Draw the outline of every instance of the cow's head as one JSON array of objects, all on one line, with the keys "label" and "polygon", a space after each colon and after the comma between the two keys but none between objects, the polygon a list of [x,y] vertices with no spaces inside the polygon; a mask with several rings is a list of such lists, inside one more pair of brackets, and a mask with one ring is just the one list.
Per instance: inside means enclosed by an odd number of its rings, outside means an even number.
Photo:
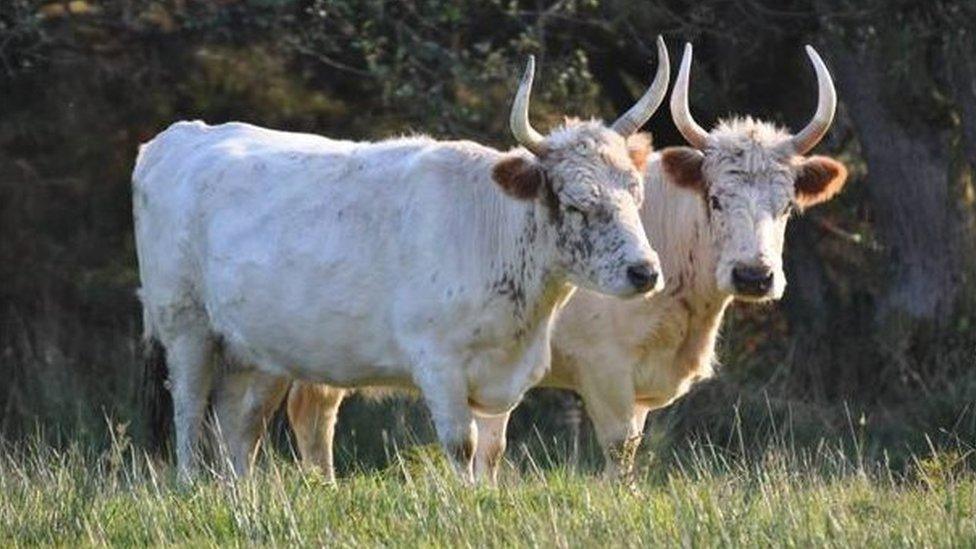
[{"label": "cow's head", "polygon": [[516,139],[531,155],[516,151],[495,165],[493,178],[507,194],[519,199],[533,201],[546,230],[554,236],[556,265],[573,283],[602,293],[620,296],[632,296],[663,288],[659,259],[647,240],[638,212],[643,196],[643,167],[650,148],[650,138],[635,131],[647,121],[663,100],[667,90],[669,66],[666,48],[659,37],[659,67],[653,83],[638,103],[609,127],[599,122],[571,120],[545,136],[533,129],[528,120],[529,97],[534,73],[534,59],[530,59],[516,96],[511,115],[511,128]]},{"label": "cow's head", "polygon": [[781,298],[786,282],[782,267],[782,254],[785,228],[791,213],[828,200],[842,188],[846,180],[847,170],[840,162],[824,156],[805,156],[824,136],[832,121],[836,105],[836,96],[830,74],[813,47],[807,46],[807,52],[816,71],[819,91],[818,107],[812,121],[799,133],[791,135],[771,124],[747,118],[721,122],[709,133],[693,120],[688,105],[689,74],[692,56],[691,44],[687,44],[671,101],[673,121],[692,147],[675,147],[662,150],[661,161],[667,179],[682,186],[694,189],[701,194],[708,212],[717,261],[716,276],[719,289],[742,299],[757,301]]}]

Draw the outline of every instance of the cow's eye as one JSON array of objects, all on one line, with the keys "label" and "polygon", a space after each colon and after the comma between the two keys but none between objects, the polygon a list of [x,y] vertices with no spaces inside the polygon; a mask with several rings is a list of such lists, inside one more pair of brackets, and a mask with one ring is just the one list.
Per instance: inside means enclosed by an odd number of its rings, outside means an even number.
[{"label": "cow's eye", "polygon": [[568,213],[573,213],[582,216],[584,215],[584,212],[578,207],[571,204],[566,204],[565,208]]},{"label": "cow's eye", "polygon": [[710,206],[712,210],[717,211],[721,211],[722,207],[718,197],[714,196],[710,196]]}]

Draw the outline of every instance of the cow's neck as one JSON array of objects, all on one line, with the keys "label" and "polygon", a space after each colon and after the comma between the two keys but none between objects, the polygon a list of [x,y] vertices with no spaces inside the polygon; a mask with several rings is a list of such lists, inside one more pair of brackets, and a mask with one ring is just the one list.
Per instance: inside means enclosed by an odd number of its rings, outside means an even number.
[{"label": "cow's neck", "polygon": [[666,286],[660,298],[651,300],[652,304],[682,318],[675,319],[688,326],[687,335],[676,350],[675,367],[690,375],[709,376],[715,342],[724,312],[732,297],[719,289],[715,275],[717,255],[712,243],[711,224],[705,204],[698,194],[681,188],[666,180],[657,163],[651,163],[649,167],[642,218],[651,244],[659,253],[666,278]]},{"label": "cow's neck", "polygon": [[700,195],[666,180],[661,168],[659,159],[655,159],[649,165],[646,173],[645,198],[641,214],[651,245],[659,254],[666,279],[665,295],[710,302],[727,299],[727,295],[718,289],[715,273],[716,267],[716,254],[712,244],[711,225],[707,209]]},{"label": "cow's neck", "polygon": [[514,335],[519,338],[539,334],[539,328],[547,328],[554,314],[571,296],[573,288],[554,267],[552,260],[555,254],[555,235],[551,225],[552,221],[543,209],[532,203],[516,203],[507,212],[506,219],[507,229],[498,256],[490,265],[489,288],[493,298],[499,299],[515,320]]}]

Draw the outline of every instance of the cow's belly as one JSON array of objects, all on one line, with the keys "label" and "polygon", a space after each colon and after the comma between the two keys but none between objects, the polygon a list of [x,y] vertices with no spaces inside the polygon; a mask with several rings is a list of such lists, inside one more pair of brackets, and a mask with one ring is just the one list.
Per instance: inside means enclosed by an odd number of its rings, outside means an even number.
[{"label": "cow's belly", "polygon": [[227,351],[240,362],[272,374],[344,387],[375,385],[408,385],[411,379],[409,362],[380,335],[370,336],[381,332],[359,330],[348,324],[343,324],[341,319],[312,326],[305,323],[288,323],[288,315],[278,315],[274,310],[262,309],[260,319],[242,320],[246,315],[237,315],[238,311],[229,312],[214,321],[215,329],[222,338]]},{"label": "cow's belly", "polygon": [[351,265],[324,276],[331,268],[312,262],[303,263],[259,262],[236,260],[212,264],[207,277],[206,307],[214,331],[221,336],[226,347],[239,361],[273,374],[343,386],[374,384],[401,384],[410,379],[408,361],[390,335],[391,330],[381,300],[382,291],[373,286],[368,275]]}]

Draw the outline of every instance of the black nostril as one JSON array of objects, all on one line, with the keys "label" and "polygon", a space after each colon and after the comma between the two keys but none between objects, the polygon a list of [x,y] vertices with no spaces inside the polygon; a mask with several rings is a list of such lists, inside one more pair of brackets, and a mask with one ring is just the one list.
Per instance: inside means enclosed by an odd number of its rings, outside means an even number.
[{"label": "black nostril", "polygon": [[658,278],[658,273],[647,263],[643,263],[629,266],[626,272],[628,280],[638,291],[648,291],[656,285]]},{"label": "black nostril", "polygon": [[732,274],[733,281],[736,291],[747,294],[763,294],[769,291],[772,287],[774,276],[773,272],[769,268],[761,266],[738,266],[733,269]]}]

